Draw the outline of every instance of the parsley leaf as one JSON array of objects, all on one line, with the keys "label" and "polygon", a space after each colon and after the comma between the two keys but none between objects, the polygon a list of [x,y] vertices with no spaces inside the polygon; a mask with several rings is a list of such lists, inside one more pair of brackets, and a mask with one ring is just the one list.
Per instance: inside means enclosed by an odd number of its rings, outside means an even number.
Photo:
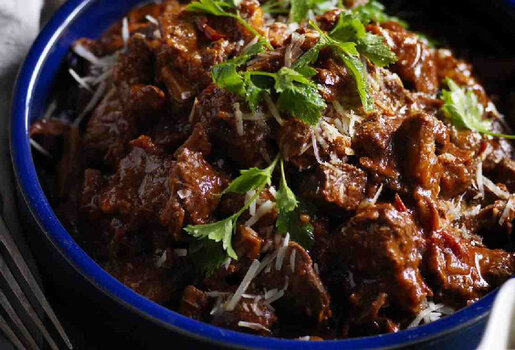
[{"label": "parsley leaf", "polygon": [[288,112],[298,119],[310,125],[316,125],[322,116],[322,112],[326,109],[326,103],[318,91],[317,86],[303,75],[296,71],[286,67],[282,67],[276,75],[275,90],[279,95],[277,102],[278,108],[283,111]]},{"label": "parsley leaf", "polygon": [[365,25],[368,22],[363,22],[361,19],[354,15],[342,13],[336,25],[330,34],[330,37],[340,42],[354,42],[359,53],[370,59],[374,64],[382,67],[396,62],[397,58],[394,52],[392,52],[385,42],[383,37],[366,32]]},{"label": "parsley leaf", "polygon": [[[364,65],[360,58],[358,50],[356,48],[356,43],[352,42],[341,42],[333,38],[321,30],[316,23],[310,21],[311,26],[317,31],[319,32],[323,45],[331,48],[334,54],[338,56],[349,70],[353,76],[355,80],[361,102],[365,111],[369,112],[373,110],[373,102],[369,92],[369,89]],[[336,37],[343,36],[343,32],[337,32]],[[322,49],[319,47],[318,52]]]},{"label": "parsley leaf", "polygon": [[292,190],[288,187],[285,176],[283,160],[281,159],[280,163],[281,173],[281,177],[280,186],[276,196],[276,204],[280,215],[291,212],[297,208],[298,202],[295,195]]},{"label": "parsley leaf", "polygon": [[491,132],[491,120],[483,120],[484,108],[478,101],[477,96],[473,93],[475,92],[459,87],[452,79],[448,78],[445,80],[450,90],[442,90],[442,98],[444,102],[442,110],[445,115],[455,126],[467,129],[491,136],[511,139],[515,139],[515,135],[509,135]]},{"label": "parsley leaf", "polygon": [[248,84],[237,71],[237,68],[245,64],[256,54],[264,51],[263,42],[258,42],[250,47],[241,54],[217,65],[212,67],[210,73],[213,81],[218,87],[226,89],[236,94],[241,95],[246,93],[245,85]]},{"label": "parsley leaf", "polygon": [[283,162],[281,158],[281,178],[280,187],[276,195],[276,204],[278,211],[278,215],[276,223],[276,227],[281,234],[291,233],[290,234],[291,239],[297,242],[307,249],[311,247],[313,243],[313,226],[307,223],[301,223],[300,218],[300,212],[298,207],[299,203],[295,195],[288,186],[286,181]]},{"label": "parsley leaf", "polygon": [[188,233],[196,238],[201,239],[206,238],[215,242],[222,242],[222,246],[223,248],[231,258],[236,259],[238,258],[232,247],[231,242],[232,236],[235,226],[236,219],[240,216],[233,215],[223,220],[216,222],[208,224],[192,226],[190,225],[183,229]]},{"label": "parsley leaf", "polygon": [[277,156],[274,161],[270,165],[270,166],[264,169],[253,168],[245,170],[240,171],[241,175],[231,182],[231,184],[225,189],[223,193],[233,193],[244,194],[250,191],[263,187],[267,184],[271,184],[271,177],[278,160]]},{"label": "parsley leaf", "polygon": [[[252,190],[257,191],[254,195],[239,211],[227,218],[216,222],[202,225],[189,225],[183,229],[189,234],[198,239],[201,243],[196,243],[195,247],[204,254],[215,254],[215,257],[205,256],[195,262],[200,269],[207,272],[212,271],[218,267],[228,257],[237,260],[238,257],[232,246],[232,237],[237,227],[237,222],[240,217],[258,197],[266,185],[271,183],[271,179],[273,171],[279,159],[279,154],[270,165],[270,166],[264,169],[260,169],[254,168],[246,170],[242,170],[240,176],[231,182],[230,186],[222,193],[245,193]],[[214,247],[213,243],[217,243],[218,248]],[[222,243],[220,248],[220,242]]]},{"label": "parsley leaf", "polygon": [[378,23],[382,23],[390,21],[396,22],[400,24],[404,27],[407,27],[407,23],[397,17],[390,16],[384,12],[385,6],[381,3],[377,1],[373,0],[363,6],[357,7],[353,12],[358,15],[363,23],[368,23],[371,21]]},{"label": "parsley leaf", "polygon": [[[204,13],[216,16],[230,17],[233,18],[245,28],[260,40],[268,49],[272,50],[273,48],[267,39],[249,24],[243,18],[240,14],[234,1],[232,0],[195,0],[186,6],[186,11]],[[229,12],[226,10],[232,10],[236,12]]]},{"label": "parsley leaf", "polygon": [[207,276],[211,275],[219,267],[230,258],[224,250],[221,245],[213,241],[206,239],[201,240],[196,240],[190,243],[188,254],[198,270],[203,274]]}]

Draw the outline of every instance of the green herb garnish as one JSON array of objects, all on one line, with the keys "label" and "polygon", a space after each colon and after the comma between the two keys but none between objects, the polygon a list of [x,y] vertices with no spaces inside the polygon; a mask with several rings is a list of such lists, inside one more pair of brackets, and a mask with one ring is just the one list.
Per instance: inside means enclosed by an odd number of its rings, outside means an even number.
[{"label": "green herb garnish", "polygon": [[[268,168],[262,169],[253,168],[241,171],[241,175],[231,182],[231,184],[224,190],[223,194],[228,193],[237,193],[242,194],[254,190],[256,191],[252,197],[239,211],[227,218],[217,222],[201,225],[188,225],[184,229],[187,233],[200,240],[209,240],[218,243],[222,242],[219,252],[223,252],[223,256],[210,259],[207,258],[201,261],[197,261],[199,268],[204,271],[209,271],[213,270],[229,257],[236,260],[239,259],[232,246],[232,237],[237,227],[237,221],[240,217],[258,197],[266,185],[270,185],[273,171],[279,159],[279,154]],[[215,250],[212,243],[203,243],[200,248],[209,246],[210,250]],[[214,262],[219,264],[216,266],[208,266]]]},{"label": "green herb garnish", "polygon": [[382,23],[390,21],[396,22],[400,24],[406,28],[407,24],[406,22],[397,17],[391,16],[385,13],[385,7],[382,3],[373,0],[368,2],[368,3],[353,10],[354,13],[359,16],[362,22],[367,23],[371,21],[378,23]]},{"label": "green herb garnish", "polygon": [[289,233],[292,240],[297,242],[307,249],[311,248],[314,238],[312,225],[305,223],[301,223],[300,219],[299,202],[292,190],[288,186],[286,181],[283,162],[281,158],[281,177],[280,186],[276,196],[276,204],[278,211],[278,217],[276,223],[276,227],[281,234]]},{"label": "green herb garnish", "polygon": [[452,79],[448,78],[445,80],[450,90],[442,90],[442,98],[444,102],[442,110],[445,115],[455,126],[467,129],[491,136],[511,139],[515,139],[515,135],[508,135],[500,133],[495,133],[491,131],[491,121],[483,118],[484,110],[483,106],[480,104],[475,94],[472,90],[459,87]]},{"label": "green herb garnish", "polygon": [[186,8],[187,11],[204,13],[216,16],[220,16],[233,18],[245,28],[258,38],[268,49],[272,50],[273,48],[266,38],[262,35],[255,29],[249,24],[243,18],[240,14],[238,7],[233,0],[196,0],[187,5]]}]

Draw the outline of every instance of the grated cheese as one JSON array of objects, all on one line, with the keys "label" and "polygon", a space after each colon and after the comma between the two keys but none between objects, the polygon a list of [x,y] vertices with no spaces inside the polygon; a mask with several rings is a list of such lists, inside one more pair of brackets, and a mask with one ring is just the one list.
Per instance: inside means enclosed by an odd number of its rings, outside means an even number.
[{"label": "grated cheese", "polygon": [[295,261],[296,263],[295,257],[296,259],[296,254],[297,250],[295,249],[293,249],[292,253],[290,255],[290,265],[292,273],[296,272],[295,271]]},{"label": "grated cheese", "polygon": [[278,124],[282,126],[285,122],[280,116],[280,114],[276,106],[272,100],[269,94],[265,93],[262,95],[269,110],[272,115],[276,120],[278,123]]},{"label": "grated cheese", "polygon": [[124,17],[122,23],[122,36],[125,52],[128,48],[128,43],[130,36],[129,26],[128,19],[127,17]]},{"label": "grated cheese", "polygon": [[53,158],[51,154],[38,143],[33,139],[31,138],[30,137],[29,141],[32,147],[45,156],[50,159],[52,159]]},{"label": "grated cheese", "polygon": [[[107,88],[107,84],[104,82],[102,82],[97,89],[88,103],[84,109],[75,120],[74,120],[72,125],[75,127],[79,126],[82,120],[87,114],[91,112],[100,101],[104,94]],[[115,90],[114,89],[110,91],[106,97],[106,99],[112,94],[114,94]]]},{"label": "grated cheese", "polygon": [[260,301],[262,297],[261,296],[257,296],[254,301],[251,305],[252,311],[258,316],[263,316],[263,312],[259,309],[258,305],[259,299]]},{"label": "grated cheese", "polygon": [[275,206],[275,203],[269,200],[266,201],[257,208],[255,215],[250,217],[245,223],[245,226],[251,227],[253,225],[257,222],[264,216],[272,211]]},{"label": "grated cheese", "polygon": [[181,200],[182,199],[187,198],[191,196],[191,190],[187,189],[182,189],[177,191],[177,194]]},{"label": "grated cheese", "polygon": [[79,85],[87,90],[92,93],[93,93],[93,91],[86,81],[81,77],[71,68],[68,69],[69,73]]},{"label": "grated cheese", "polygon": [[312,132],[312,143],[314,154],[316,159],[319,164],[324,164],[324,163],[320,157],[319,149],[318,149],[316,137],[314,132]]},{"label": "grated cheese", "polygon": [[229,311],[233,311],[236,305],[239,301],[241,299],[242,295],[246,290],[256,275],[259,268],[261,264],[258,260],[254,259],[246,274],[243,279],[241,283],[232,297],[229,301],[225,306],[225,310]]},{"label": "grated cheese", "polygon": [[483,176],[482,175],[482,180],[484,184],[485,187],[487,188],[498,197],[505,200],[509,199],[510,195],[508,192],[504,191],[501,189],[489,179],[487,177]]},{"label": "grated cheese", "polygon": [[146,15],[145,18],[150,22],[156,25],[159,25],[159,23],[157,19],[152,16],[148,15]]},{"label": "grated cheese", "polygon": [[502,214],[499,220],[499,225],[503,225],[508,215],[513,207],[513,197],[510,197],[506,204]]},{"label": "grated cheese", "polygon": [[427,304],[427,308],[421,311],[411,323],[409,324],[407,328],[412,328],[418,326],[421,322],[428,323],[432,322],[438,319],[443,315],[448,315],[453,313],[454,311],[453,309],[441,303],[436,304],[430,300]]},{"label": "grated cheese", "polygon": [[318,263],[314,263],[313,267],[316,274],[319,275],[320,275],[320,273]]},{"label": "grated cheese", "polygon": [[484,184],[482,170],[482,162],[480,162],[477,164],[476,177],[476,181],[478,188],[479,191],[481,195],[481,197],[484,197]]},{"label": "grated cheese", "polygon": [[258,323],[249,322],[243,321],[239,321],[238,324],[239,327],[245,328],[249,328],[255,330],[263,330],[268,332],[271,333],[271,332],[269,329],[262,325]]},{"label": "grated cheese", "polygon": [[281,270],[282,268],[283,263],[286,251],[288,248],[289,240],[291,235],[287,232],[282,245],[278,250],[278,253],[275,265],[275,269],[277,270]]},{"label": "grated cheese", "polygon": [[240,104],[238,103],[234,103],[233,106],[234,110],[234,114],[236,122],[236,128],[238,135],[243,136],[244,134],[243,121],[242,117],[242,113],[240,109]]},{"label": "grated cheese", "polygon": [[157,268],[161,268],[163,266],[167,259],[167,250],[165,249],[163,253],[156,262],[156,266]]},{"label": "grated cheese", "polygon": [[174,254],[179,257],[182,257],[187,256],[188,251],[186,250],[188,249],[174,249]]}]

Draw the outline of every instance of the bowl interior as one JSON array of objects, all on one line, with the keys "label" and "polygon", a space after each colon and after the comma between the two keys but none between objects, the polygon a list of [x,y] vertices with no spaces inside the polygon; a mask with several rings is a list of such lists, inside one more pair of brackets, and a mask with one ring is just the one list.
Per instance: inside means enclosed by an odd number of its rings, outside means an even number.
[{"label": "bowl interior", "polygon": [[491,306],[495,293],[491,293],[476,303],[452,315],[427,325],[393,334],[354,339],[320,342],[306,342],[254,336],[223,329],[193,320],[160,306],[139,295],[123,285],[108,274],[89,257],[73,240],[59,221],[45,196],[37,176],[29,145],[28,130],[31,122],[43,116],[48,98],[52,91],[57,73],[73,42],[82,37],[96,38],[114,22],[122,17],[131,8],[144,2],[140,0],[68,0],[48,24],[35,42],[23,66],[18,79],[13,102],[11,125],[11,150],[16,174],[22,193],[32,212],[47,237],[70,263],[93,284],[117,301],[138,312],[175,331],[216,342],[244,347],[275,348],[366,348],[406,345],[422,339],[436,336],[474,322],[485,316]]}]

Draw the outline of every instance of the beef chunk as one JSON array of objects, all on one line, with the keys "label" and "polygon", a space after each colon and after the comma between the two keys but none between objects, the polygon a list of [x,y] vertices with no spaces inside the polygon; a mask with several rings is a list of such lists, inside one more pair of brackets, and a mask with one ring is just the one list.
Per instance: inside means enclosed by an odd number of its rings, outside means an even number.
[{"label": "beef chunk", "polygon": [[433,50],[426,46],[415,33],[410,32],[406,30],[399,24],[395,22],[386,22],[379,26],[371,25],[366,28],[373,33],[383,36],[393,52],[397,55],[398,61],[392,66],[392,70],[398,73],[403,81],[407,86],[411,86],[417,91],[433,94],[439,90],[439,79],[437,73],[437,67],[434,56]]},{"label": "beef chunk", "polygon": [[334,209],[341,208],[348,211],[357,209],[362,200],[365,198],[365,189],[367,178],[364,171],[350,164],[345,164],[331,165],[323,164],[318,166],[316,170],[307,176],[303,177],[302,184],[303,196],[312,200],[322,205],[328,205]]},{"label": "beef chunk", "polygon": [[193,319],[204,321],[207,314],[208,300],[206,293],[198,289],[192,285],[190,285],[185,288],[180,304],[179,308],[179,312],[184,315]]},{"label": "beef chunk", "polygon": [[421,255],[422,236],[409,213],[396,210],[391,204],[369,205],[362,209],[346,224],[342,227],[336,247],[352,274],[355,286],[351,292],[357,291],[363,293],[360,289],[365,288],[369,281],[373,281],[377,292],[387,293],[390,303],[408,312],[416,314],[420,311],[427,296],[431,296],[431,291],[424,282],[419,270]]},{"label": "beef chunk", "polygon": [[350,309],[349,313],[353,316],[344,321],[342,332],[344,336],[364,336],[373,334],[390,333],[396,332],[400,330],[400,324],[394,321],[385,315],[385,309],[387,310],[389,306],[389,297],[387,293],[379,291],[371,286],[360,286],[362,287],[359,291],[355,291],[349,298]]},{"label": "beef chunk", "polygon": [[154,58],[153,53],[147,44],[144,36],[140,35],[134,35],[129,39],[127,51],[120,55],[113,69],[112,77],[112,81],[115,85],[126,84],[130,86],[136,84],[152,84],[154,80],[154,68],[153,64]]},{"label": "beef chunk", "polygon": [[214,313],[211,322],[214,325],[239,331],[249,332],[264,336],[272,336],[272,328],[277,321],[277,317],[272,307],[262,299],[252,299],[243,297],[232,311],[223,310],[223,304],[218,311]]},{"label": "beef chunk", "polygon": [[170,196],[165,207],[161,213],[161,223],[169,227],[170,232],[177,237],[183,225],[188,223],[195,224],[205,224],[211,221],[213,212],[217,206],[220,200],[220,194],[227,185],[228,181],[227,177],[223,174],[217,171],[208,163],[204,159],[201,153],[192,151],[184,147],[176,156],[176,160],[172,163],[170,171],[170,178],[168,183]]},{"label": "beef chunk", "polygon": [[434,118],[421,114],[406,120],[398,132],[398,146],[400,152],[404,151],[406,155],[404,162],[403,173],[416,184],[426,189],[432,190],[437,195],[439,190],[438,186],[441,174],[441,167],[436,154],[436,142],[435,138],[438,132],[443,133],[441,125]]},{"label": "beef chunk", "polygon": [[[316,154],[318,151],[319,160],[324,161],[332,160],[337,161],[344,159],[352,153],[351,147],[351,139],[347,136],[341,134],[335,126],[323,120],[319,126],[314,130],[309,126],[297,120],[293,119],[288,121],[282,125],[278,132],[278,136],[279,146],[284,157],[301,171],[318,165]],[[316,152],[313,146],[313,142],[316,142]]]},{"label": "beef chunk", "polygon": [[104,266],[106,271],[125,285],[141,295],[159,304],[164,304],[172,299],[174,291],[173,279],[168,275],[166,270],[155,268],[152,256],[142,256],[124,260],[112,260]]},{"label": "beef chunk", "polygon": [[288,312],[295,314],[296,313],[306,316],[318,323],[324,323],[331,317],[330,302],[330,298],[318,276],[313,269],[313,263],[310,257],[307,253],[301,246],[294,242],[290,242],[284,253],[284,258],[281,265],[272,261],[270,269],[265,269],[255,280],[256,287],[270,290],[276,288],[280,290],[286,287],[284,296],[278,301],[285,304]]},{"label": "beef chunk", "polygon": [[103,164],[104,162],[113,167],[115,167],[118,162],[124,155],[129,141],[137,135],[136,121],[133,115],[127,113],[124,107],[124,93],[121,89],[112,88],[97,107],[88,122],[82,143],[82,148],[88,161],[94,164]]},{"label": "beef chunk", "polygon": [[511,194],[515,192],[515,160],[508,158],[503,158],[501,162],[496,166],[493,172],[493,178],[494,182],[499,182],[505,184]]},{"label": "beef chunk", "polygon": [[157,60],[157,67],[159,79],[166,85],[169,94],[175,102],[180,104],[192,99],[201,87],[199,85],[206,84],[209,77],[202,64],[201,48],[199,43],[198,36],[194,21],[192,19],[193,14],[183,11],[183,5],[177,4],[159,18],[160,23],[161,35],[163,39],[163,44],[158,53]]},{"label": "beef chunk", "polygon": [[239,125],[235,115],[235,105],[238,100],[236,96],[228,91],[217,88],[213,83],[199,96],[195,119],[203,123],[208,132],[210,141],[214,146],[215,151],[222,156],[229,157],[241,168],[246,168],[254,166],[264,166],[274,153],[272,147],[270,139],[270,128],[265,121],[245,121]]},{"label": "beef chunk", "polygon": [[509,253],[502,250],[493,250],[480,246],[474,246],[467,240],[462,238],[457,234],[444,231],[432,233],[425,260],[429,270],[433,276],[439,289],[449,295],[455,297],[452,301],[460,306],[466,305],[468,301],[474,301],[487,293],[490,289],[508,279],[515,271],[515,259],[513,253]]},{"label": "beef chunk", "polygon": [[111,179],[106,189],[101,193],[99,201],[101,209],[104,214],[117,216],[124,219],[126,229],[133,231],[144,225],[159,225],[161,213],[168,198],[168,184],[171,160],[166,156],[162,155],[149,138],[141,135],[139,138],[131,142],[132,150],[125,158],[121,160],[115,174]]},{"label": "beef chunk", "polygon": [[251,260],[258,259],[260,255],[263,241],[254,230],[249,227],[242,225],[240,225],[235,236],[233,245],[236,253],[238,257],[246,257]]}]

